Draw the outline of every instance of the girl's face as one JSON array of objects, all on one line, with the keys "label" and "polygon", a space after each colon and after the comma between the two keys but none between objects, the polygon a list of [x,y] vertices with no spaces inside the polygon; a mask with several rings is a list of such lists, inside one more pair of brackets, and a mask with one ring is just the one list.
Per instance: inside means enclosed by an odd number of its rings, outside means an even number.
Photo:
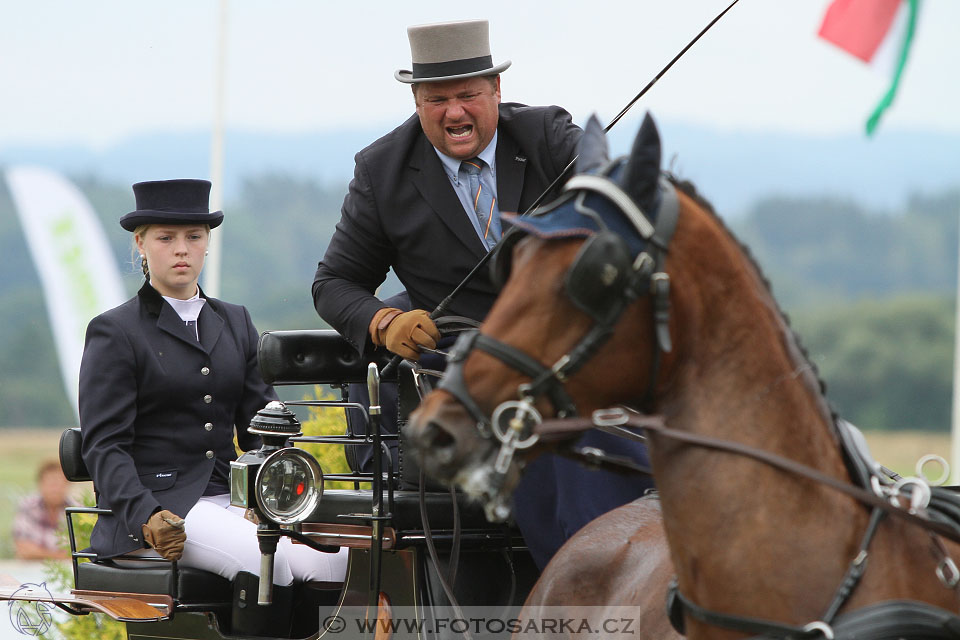
[{"label": "girl's face", "polygon": [[204,225],[158,225],[152,225],[142,234],[136,234],[135,239],[139,252],[147,258],[151,283],[162,295],[180,299],[192,298],[197,292],[197,283],[202,269],[209,240],[209,229]]}]

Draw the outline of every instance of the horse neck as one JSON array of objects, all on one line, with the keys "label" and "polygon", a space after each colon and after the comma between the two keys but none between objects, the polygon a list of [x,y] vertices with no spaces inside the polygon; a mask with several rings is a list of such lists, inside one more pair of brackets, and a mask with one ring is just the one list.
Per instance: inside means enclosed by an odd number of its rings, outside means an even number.
[{"label": "horse neck", "polygon": [[[838,477],[847,477],[828,410],[817,379],[755,265],[717,219],[685,200],[667,266],[672,282],[674,354],[666,365],[658,407],[670,427],[735,442],[783,455]],[[789,539],[825,540],[817,528],[850,515],[849,503],[831,491],[744,457],[683,445],[655,435],[651,440],[651,455],[681,587],[704,606],[729,607],[728,596],[736,591],[716,589],[717,583],[751,585],[745,589],[775,589],[783,586],[748,574],[759,570],[748,561],[760,548],[776,556],[763,559],[780,568],[805,562],[804,549],[796,546],[779,556],[774,550],[782,548],[785,530],[792,530]],[[841,567],[857,524],[835,526],[829,534],[838,549],[835,566]],[[713,591],[697,589],[700,582],[713,585]],[[824,585],[835,578],[824,575]]]},{"label": "horse neck", "polygon": [[685,211],[675,237],[667,267],[672,281],[675,322],[670,326],[678,346],[678,355],[665,375],[667,388],[662,390],[660,409],[676,427],[768,448],[822,469],[835,461],[837,470],[844,473],[832,417],[815,371],[785,319],[758,267],[718,218],[684,198]]}]

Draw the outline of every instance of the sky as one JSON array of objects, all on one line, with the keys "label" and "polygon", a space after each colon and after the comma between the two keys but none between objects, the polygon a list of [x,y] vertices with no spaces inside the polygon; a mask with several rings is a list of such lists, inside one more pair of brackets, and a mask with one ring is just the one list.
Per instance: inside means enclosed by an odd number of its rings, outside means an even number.
[{"label": "sky", "polygon": [[[502,77],[503,99],[535,104],[561,104],[581,123],[593,112],[608,122],[694,35],[728,4],[728,0],[552,0],[548,3],[488,0],[481,10],[446,2],[409,1],[227,0],[224,126],[229,130],[284,133],[333,131],[396,125],[413,111],[409,88],[393,79],[395,69],[410,67],[406,25],[469,18],[489,18],[493,60],[514,62]],[[0,0],[0,145],[78,144],[100,149],[144,132],[174,132],[212,127],[220,0],[90,0],[83,2]],[[792,132],[824,136],[861,131],[869,111],[887,87],[888,78],[816,36],[828,0],[741,0],[634,108],[651,110],[658,118],[732,132]],[[899,96],[880,130],[960,132],[960,48],[955,33],[960,21],[960,1],[924,0],[916,41]]]}]

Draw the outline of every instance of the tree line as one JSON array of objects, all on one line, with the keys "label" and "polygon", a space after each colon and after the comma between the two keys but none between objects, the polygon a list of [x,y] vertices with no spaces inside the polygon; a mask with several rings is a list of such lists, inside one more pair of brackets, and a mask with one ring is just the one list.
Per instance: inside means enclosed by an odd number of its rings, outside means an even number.
[{"label": "tree line", "polygon": [[[769,197],[758,201],[744,217],[728,222],[733,232],[752,250],[827,385],[829,399],[843,416],[866,429],[948,429],[950,413],[960,188],[939,193],[916,195],[897,213],[869,211],[848,200],[830,197]],[[346,185],[324,185],[309,179],[274,174],[246,178],[237,197],[224,205],[225,223],[214,232],[223,234],[222,298],[247,305],[259,331],[325,327],[313,309],[310,288],[316,266],[336,225]],[[40,286],[8,193],[0,186],[0,247],[6,266],[0,276],[0,426],[65,426],[75,421],[64,394]],[[135,208],[131,186],[106,182],[94,176],[73,177],[100,217],[131,296],[143,281],[132,259],[130,234],[118,227],[118,217]]]}]

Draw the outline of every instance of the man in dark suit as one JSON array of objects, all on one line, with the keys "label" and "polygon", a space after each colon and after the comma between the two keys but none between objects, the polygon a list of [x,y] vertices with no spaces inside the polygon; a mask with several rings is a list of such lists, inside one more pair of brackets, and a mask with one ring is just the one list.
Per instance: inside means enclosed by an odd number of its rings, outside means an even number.
[{"label": "man in dark suit", "polygon": [[[415,26],[408,29],[413,62],[412,71],[396,71],[395,79],[412,85],[417,114],[357,154],[355,175],[343,204],[342,217],[317,270],[312,291],[317,312],[361,352],[382,346],[399,355],[416,360],[422,347],[434,348],[440,335],[428,314],[453,290],[500,237],[499,211],[525,212],[574,159],[581,131],[560,107],[535,107],[501,102],[500,73],[510,66],[509,61],[495,65],[490,54],[487,21],[476,20]],[[609,491],[597,483],[599,476],[548,455],[533,463],[515,494],[517,521],[539,565],[543,566],[563,541],[592,518],[639,495],[633,489]],[[483,270],[452,301],[447,312],[483,321],[498,293]],[[373,295],[391,267],[406,289],[412,310],[389,307]],[[557,483],[576,484],[566,489]]]},{"label": "man in dark suit", "polygon": [[[341,219],[316,273],[312,291],[318,313],[359,350],[382,345],[408,358],[417,356],[416,337],[436,339],[436,329],[423,311],[436,307],[493,245],[493,237],[483,238],[474,206],[463,205],[470,198],[468,180],[457,165],[478,156],[485,159],[480,182],[493,193],[496,219],[501,211],[523,211],[535,201],[574,157],[580,130],[560,107],[535,107],[500,103],[500,74],[511,62],[493,65],[489,50],[486,20],[413,27],[409,31],[415,71],[397,71],[396,78],[413,86],[417,114],[357,154],[355,175],[343,205]],[[473,280],[452,303],[449,313],[483,320],[497,294],[485,272]],[[373,295],[391,267],[407,290],[414,310],[405,314],[387,307]]]}]

